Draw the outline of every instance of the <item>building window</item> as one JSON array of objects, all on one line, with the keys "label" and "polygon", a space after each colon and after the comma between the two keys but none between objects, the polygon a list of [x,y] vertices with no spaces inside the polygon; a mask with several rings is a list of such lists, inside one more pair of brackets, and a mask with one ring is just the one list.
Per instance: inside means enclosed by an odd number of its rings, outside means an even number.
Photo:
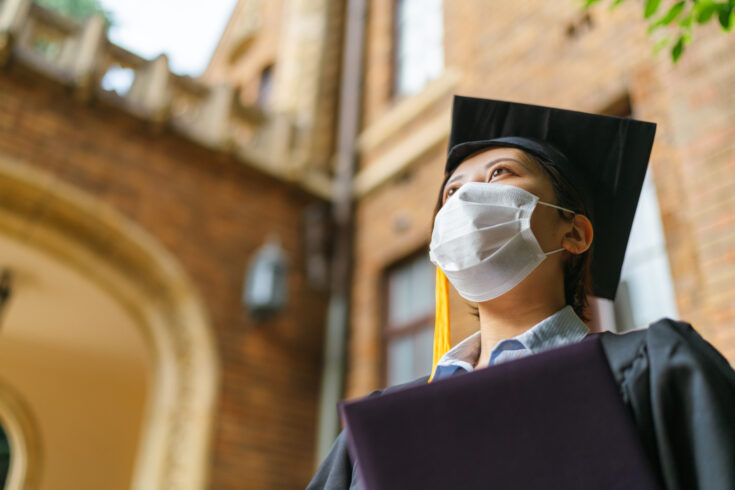
[{"label": "building window", "polygon": [[663,317],[678,318],[673,285],[665,244],[664,235],[656,193],[649,170],[645,179],[634,219],[621,273],[621,279],[614,303],[616,330],[620,332],[646,327],[650,323]]},{"label": "building window", "polygon": [[434,302],[434,280],[435,270],[426,253],[422,253],[411,258],[390,269],[387,274],[385,337],[385,372],[387,385],[400,384],[430,374],[433,350]]},{"label": "building window", "polygon": [[595,331],[614,331],[620,333],[648,326],[652,322],[664,317],[677,318],[678,314],[675,300],[675,296],[657,198],[649,169],[643,185],[624,258],[620,280],[614,301],[594,297],[590,297],[591,315],[591,328]]},{"label": "building window", "polygon": [[[655,188],[652,178],[652,170],[649,166],[642,188],[626,250],[619,283],[614,302],[599,298],[592,298],[592,328],[599,331],[606,330],[622,332],[645,327],[652,322],[664,317],[678,318],[678,316],[660,212]],[[629,95],[625,94],[600,112],[619,117],[631,117],[633,112]]]},{"label": "building window", "polygon": [[273,65],[268,65],[261,71],[260,80],[257,98],[257,105],[262,109],[266,110],[269,106],[271,96],[273,80]]},{"label": "building window", "polygon": [[438,77],[444,69],[443,32],[442,0],[396,0],[395,17],[394,72],[394,96],[400,96],[413,94],[418,92],[430,81]]}]

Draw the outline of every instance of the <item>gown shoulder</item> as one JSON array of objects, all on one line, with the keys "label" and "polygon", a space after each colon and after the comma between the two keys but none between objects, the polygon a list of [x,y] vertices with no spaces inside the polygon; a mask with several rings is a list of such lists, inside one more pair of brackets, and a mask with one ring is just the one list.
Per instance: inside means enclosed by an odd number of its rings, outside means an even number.
[{"label": "gown shoulder", "polygon": [[687,323],[663,318],[647,328],[624,334],[601,333],[601,341],[624,402],[630,409],[646,449],[654,465],[660,469],[660,475],[667,489],[734,489],[735,483],[735,420],[732,416],[732,408],[735,404],[735,373],[726,359]]}]

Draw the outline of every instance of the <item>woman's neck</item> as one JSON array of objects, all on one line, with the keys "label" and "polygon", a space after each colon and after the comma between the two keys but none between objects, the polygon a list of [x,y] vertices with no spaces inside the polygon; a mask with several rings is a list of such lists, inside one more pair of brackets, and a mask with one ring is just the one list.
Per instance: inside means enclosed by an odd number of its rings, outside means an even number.
[{"label": "woman's neck", "polygon": [[[562,290],[561,294],[534,294],[507,294],[493,300],[478,304],[481,335],[481,351],[477,366],[485,367],[488,363],[492,348],[501,340],[517,336],[562,309],[566,304]],[[521,291],[512,291],[512,293],[521,293]]]}]

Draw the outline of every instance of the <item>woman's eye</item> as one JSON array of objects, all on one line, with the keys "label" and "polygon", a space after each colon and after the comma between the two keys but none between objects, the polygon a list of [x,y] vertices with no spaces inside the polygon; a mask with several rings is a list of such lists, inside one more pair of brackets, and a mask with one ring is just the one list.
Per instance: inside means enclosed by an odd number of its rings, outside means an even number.
[{"label": "woman's eye", "polygon": [[500,167],[493,170],[490,176],[490,180],[492,180],[497,177],[503,174],[504,173],[511,173],[506,168]]}]

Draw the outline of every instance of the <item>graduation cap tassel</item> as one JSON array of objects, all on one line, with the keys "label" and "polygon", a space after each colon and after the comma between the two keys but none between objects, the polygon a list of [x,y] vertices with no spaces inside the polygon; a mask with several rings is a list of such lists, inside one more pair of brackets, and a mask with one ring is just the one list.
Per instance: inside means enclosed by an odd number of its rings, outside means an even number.
[{"label": "graduation cap tassel", "polygon": [[438,362],[441,358],[450,348],[450,332],[449,309],[449,286],[447,277],[438,266],[436,269],[435,294],[435,328],[434,335],[433,356],[432,373],[429,382],[433,380]]}]

